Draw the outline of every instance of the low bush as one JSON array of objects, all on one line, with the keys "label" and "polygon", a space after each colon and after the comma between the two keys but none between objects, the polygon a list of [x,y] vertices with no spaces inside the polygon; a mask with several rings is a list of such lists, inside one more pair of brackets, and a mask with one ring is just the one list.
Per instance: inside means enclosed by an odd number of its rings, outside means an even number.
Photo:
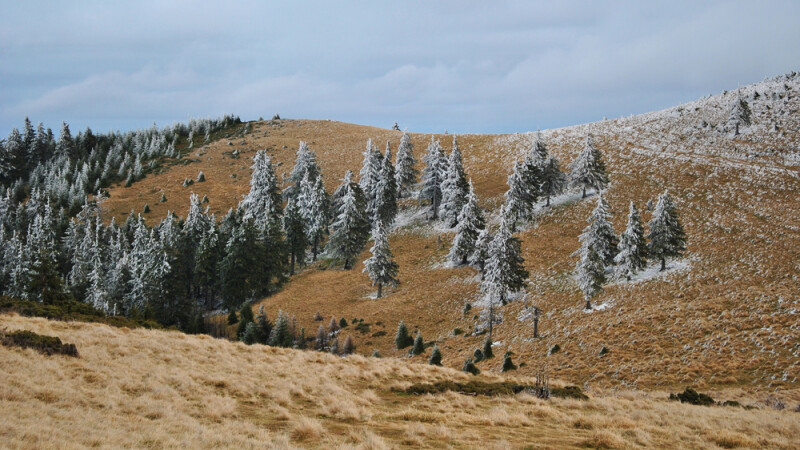
[{"label": "low bush", "polygon": [[704,393],[699,393],[693,389],[688,387],[681,393],[671,393],[669,397],[670,400],[679,401],[682,403],[687,403],[695,405],[708,406],[716,404],[712,398]]},{"label": "low bush", "polygon": [[4,296],[0,296],[0,313],[13,312],[23,316],[34,317],[42,317],[53,320],[90,322],[101,323],[117,327],[159,329],[161,325],[151,320],[139,319],[131,319],[120,316],[108,316],[101,311],[96,309],[89,304],[73,300],[67,300],[54,304],[46,304]]},{"label": "low bush", "polygon": [[14,346],[24,348],[31,348],[47,355],[62,354],[67,356],[78,357],[78,352],[75,344],[65,344],[57,337],[41,335],[27,330],[19,330],[8,333],[0,332],[0,343],[7,346]]},{"label": "low bush", "polygon": [[[413,395],[445,393],[449,391],[472,395],[497,396],[508,395],[512,395],[535,388],[533,386],[520,384],[512,382],[493,382],[471,381],[463,383],[448,381],[442,381],[428,384],[424,383],[415,384],[399,392]],[[551,388],[551,395],[564,398],[571,398],[583,400],[588,400],[588,396],[586,396],[578,386],[569,386],[562,388]]]}]

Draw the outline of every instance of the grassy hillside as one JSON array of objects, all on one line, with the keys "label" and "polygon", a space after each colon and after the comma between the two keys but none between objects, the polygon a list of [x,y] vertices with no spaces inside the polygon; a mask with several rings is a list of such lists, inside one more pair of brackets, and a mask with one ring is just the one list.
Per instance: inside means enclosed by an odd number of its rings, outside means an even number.
[{"label": "grassy hillside", "polygon": [[[595,196],[581,201],[574,193],[562,196],[519,233],[530,279],[525,297],[502,308],[503,323],[496,328],[497,354],[509,350],[528,365],[520,370],[528,376],[545,366],[555,377],[587,385],[673,388],[684,385],[793,390],[800,384],[800,346],[797,317],[800,306],[800,200],[800,132],[800,78],[781,77],[659,112],[541,132],[551,151],[565,166],[581,151],[586,135],[592,133],[604,154],[612,182],[607,194],[617,232],[623,231],[629,202],[634,200],[643,211],[646,203],[668,188],[676,199],[688,237],[687,258],[672,263],[667,273],[650,272],[634,282],[613,282],[594,300],[597,310],[583,312],[581,294],[571,278],[579,236],[595,203]],[[363,318],[370,326],[369,332],[344,331],[355,336],[359,352],[401,356],[406,352],[393,350],[393,334],[400,319],[443,348],[445,365],[458,368],[483,338],[453,334],[456,327],[468,334],[479,323],[481,310],[474,268],[448,268],[444,259],[453,234],[437,223],[427,224],[415,201],[407,201],[389,242],[400,266],[400,285],[381,301],[368,298],[373,291],[360,263],[350,272],[322,264],[305,269],[277,294],[262,301],[272,319],[280,309],[291,313],[311,336],[319,324],[312,319],[315,311],[329,317]],[[308,142],[317,155],[328,190],[332,190],[347,169],[359,170],[367,137],[382,149],[388,139],[395,151],[402,132],[329,121],[282,120],[253,123],[188,154],[186,162],[126,187],[113,188],[105,208],[119,219],[149,203],[152,211],[145,215],[153,224],[171,210],[185,215],[190,192],[208,196],[210,210],[222,214],[248,191],[251,157],[262,148],[279,164],[278,174],[290,172],[300,139]],[[535,133],[504,135],[458,135],[465,166],[484,207],[496,213],[513,160],[528,150]],[[753,123],[736,133],[724,129],[731,106],[740,98],[748,100]],[[542,309],[541,339],[533,339],[530,306]],[[420,160],[431,134],[411,134],[416,157]],[[203,170],[207,181],[183,188],[183,179],[196,177]],[[498,359],[481,364],[483,371],[499,369]],[[434,135],[448,149],[453,136]],[[546,356],[556,343],[562,351]],[[476,307],[464,315],[466,302]],[[601,347],[611,351],[599,357]],[[157,202],[164,192],[167,202]]]},{"label": "grassy hillside", "polygon": [[[473,377],[452,369],[413,364],[394,358],[337,357],[327,354],[237,343],[176,332],[108,327],[102,324],[58,322],[6,314],[0,315],[0,331],[28,330],[75,344],[80,356],[46,356],[31,349],[21,350],[0,345],[0,438],[5,448],[95,447],[200,447],[275,448],[306,447],[378,449],[397,447],[470,448],[480,445],[499,448],[650,447],[732,448],[738,447],[798,448],[800,427],[795,411],[776,411],[756,402],[757,408],[691,406],[666,400],[666,393],[592,389],[588,401],[554,398],[544,401],[525,393],[495,397],[462,395],[457,393],[410,395],[397,392],[415,383],[479,380],[493,382],[508,380],[495,375]],[[724,397],[750,404],[755,399],[730,392]],[[525,384],[533,381],[519,376],[510,380]]]}]

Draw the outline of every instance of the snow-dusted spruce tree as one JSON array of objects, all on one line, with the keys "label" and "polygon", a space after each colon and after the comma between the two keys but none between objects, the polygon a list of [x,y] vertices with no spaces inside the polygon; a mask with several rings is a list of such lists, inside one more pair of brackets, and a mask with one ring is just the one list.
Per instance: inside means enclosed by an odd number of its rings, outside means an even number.
[{"label": "snow-dusted spruce tree", "polygon": [[634,203],[630,201],[628,221],[626,229],[621,236],[618,245],[618,253],[614,260],[617,265],[617,273],[621,276],[625,276],[628,281],[631,277],[646,266],[647,249],[640,215]]},{"label": "snow-dusted spruce tree", "polygon": [[746,127],[751,124],[751,111],[746,100],[740,97],[733,103],[729,115],[727,125],[727,129],[731,131],[738,136],[740,128]]},{"label": "snow-dusted spruce tree", "polygon": [[509,219],[508,225],[513,232],[518,221],[525,221],[529,220],[533,212],[535,204],[538,199],[538,184],[536,184],[534,173],[538,173],[538,169],[530,165],[523,161],[517,161],[513,167],[512,173],[507,179],[508,189],[504,195],[505,199],[504,208]]},{"label": "snow-dusted spruce tree", "polygon": [[599,195],[597,205],[592,214],[586,221],[590,223],[583,231],[579,238],[582,245],[580,252],[582,253],[586,247],[592,247],[601,259],[604,265],[612,264],[618,251],[618,238],[609,219],[611,215],[609,206],[604,197]]},{"label": "snow-dusted spruce tree", "polygon": [[666,190],[659,197],[649,225],[650,230],[648,236],[649,241],[648,248],[648,253],[651,257],[661,260],[661,266],[660,270],[665,270],[666,266],[666,258],[682,256],[686,248],[686,236],[683,228],[679,220],[676,206]]},{"label": "snow-dusted spruce tree", "polygon": [[592,309],[591,300],[601,289],[606,280],[604,270],[605,265],[593,246],[581,247],[580,254],[580,259],[576,267],[575,278],[586,300],[585,309]]},{"label": "snow-dusted spruce tree", "polygon": [[365,268],[362,270],[367,273],[372,281],[373,285],[377,284],[377,298],[381,298],[383,285],[388,284],[396,286],[397,282],[398,265],[394,260],[389,246],[387,234],[382,223],[378,222],[372,233],[372,237],[374,244],[370,250],[373,256],[364,261]]},{"label": "snow-dusted spruce tree", "polygon": [[458,217],[466,201],[469,191],[469,187],[463,167],[462,156],[458,146],[455,134],[453,137],[453,148],[449,158],[447,171],[444,179],[442,183],[442,201],[440,209],[441,218],[448,227],[454,227],[458,222]]},{"label": "snow-dusted spruce tree", "polygon": [[395,177],[395,170],[391,158],[391,151],[390,144],[387,140],[386,151],[381,162],[381,167],[379,180],[377,185],[376,208],[376,220],[381,222],[384,227],[389,230],[397,214],[397,183]]},{"label": "snow-dusted spruce tree", "polygon": [[306,222],[302,216],[294,198],[290,197],[287,203],[283,219],[284,227],[290,259],[290,275],[293,275],[295,271],[295,264],[297,263],[301,266],[305,264],[305,252],[308,245],[305,226]]},{"label": "snow-dusted spruce tree", "polygon": [[426,153],[423,159],[426,165],[422,174],[422,187],[419,194],[419,200],[430,200],[431,208],[431,214],[430,218],[434,220],[438,218],[439,207],[441,203],[442,195],[443,168],[446,167],[446,157],[438,140],[434,141],[432,136],[430,143],[427,148]]},{"label": "snow-dusted spruce tree", "polygon": [[564,191],[568,183],[567,175],[561,170],[560,163],[555,156],[548,156],[541,168],[541,179],[540,194],[546,198],[546,202],[545,206],[549,207],[550,203],[551,197],[559,195]]},{"label": "snow-dusted spruce tree", "polygon": [[501,211],[501,224],[489,246],[488,255],[484,269],[484,275],[481,287],[489,302],[489,338],[491,339],[493,330],[494,312],[495,303],[505,304],[508,294],[521,290],[524,286],[528,273],[523,267],[524,260],[521,255],[521,245],[520,240],[512,235],[508,220],[508,213]]},{"label": "snow-dusted spruce tree", "polygon": [[254,158],[253,171],[250,182],[250,191],[240,204],[240,208],[244,210],[244,219],[253,219],[254,224],[258,231],[266,235],[271,227],[279,227],[281,223],[280,218],[282,214],[282,200],[277,178],[271,161],[265,150],[260,150]]},{"label": "snow-dusted spruce tree", "polygon": [[383,157],[371,140],[372,139],[368,139],[366,148],[364,154],[364,161],[360,173],[359,184],[366,200],[367,215],[372,224],[377,216],[377,205],[378,185],[380,181],[382,162]]},{"label": "snow-dusted spruce tree", "polygon": [[301,192],[298,198],[298,205],[300,214],[305,222],[305,228],[308,242],[312,248],[313,261],[315,261],[319,252],[319,246],[327,231],[328,219],[329,215],[327,210],[328,198],[324,188],[321,175],[318,175],[313,182],[310,170],[301,182]]},{"label": "snow-dusted spruce tree", "polygon": [[413,155],[413,145],[410,141],[410,137],[407,132],[404,132],[399,145],[395,170],[398,197],[401,198],[407,194],[417,182],[418,171],[415,167],[416,161]]},{"label": "snow-dusted spruce tree", "polygon": [[589,135],[583,150],[571,164],[570,183],[574,186],[582,188],[582,198],[585,198],[587,188],[593,188],[596,192],[606,188],[608,183],[608,179],[601,153],[595,146],[592,135]]},{"label": "snow-dusted spruce tree", "polygon": [[299,195],[301,187],[301,183],[306,176],[314,182],[321,172],[317,164],[315,152],[309,150],[308,146],[305,142],[301,141],[297,151],[296,162],[291,172],[288,181],[292,184],[284,190],[284,195],[291,197]]},{"label": "snow-dusted spruce tree", "polygon": [[150,302],[157,300],[163,289],[163,284],[170,269],[162,243],[157,237],[154,230],[148,228],[140,215],[138,218],[129,259],[130,278],[128,291],[125,300],[125,312],[129,313],[134,310],[143,311]]},{"label": "snow-dusted spruce tree", "polygon": [[345,178],[336,193],[337,200],[334,206],[335,210],[335,219],[331,226],[332,232],[327,247],[329,254],[344,259],[344,269],[350,269],[366,243],[369,233],[370,223],[366,210],[366,200],[360,186],[352,180],[352,171],[347,171]]},{"label": "snow-dusted spruce tree", "polygon": [[479,268],[483,279],[486,260],[488,259],[489,246],[492,240],[492,236],[489,232],[488,228],[484,228],[479,231],[472,254],[470,256],[470,262]]},{"label": "snow-dusted spruce tree", "polygon": [[475,252],[476,244],[479,234],[485,227],[485,220],[481,211],[477,204],[477,199],[474,193],[472,182],[469,180],[469,188],[466,201],[461,210],[458,217],[458,222],[456,226],[456,233],[448,257],[453,264],[466,264],[470,256]]}]

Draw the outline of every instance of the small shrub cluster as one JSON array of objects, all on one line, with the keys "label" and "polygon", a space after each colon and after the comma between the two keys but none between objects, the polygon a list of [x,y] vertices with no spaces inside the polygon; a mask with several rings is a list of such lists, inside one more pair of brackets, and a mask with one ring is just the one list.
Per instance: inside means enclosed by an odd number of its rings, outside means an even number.
[{"label": "small shrub cluster", "polygon": [[65,344],[57,337],[41,335],[27,330],[19,330],[14,332],[6,333],[0,332],[0,343],[6,346],[14,346],[24,348],[31,348],[49,356],[55,354],[62,354],[67,356],[78,357],[78,352],[75,344]]},{"label": "small shrub cluster", "polygon": [[159,329],[163,327],[154,321],[140,318],[127,318],[120,316],[110,316],[86,303],[73,300],[64,300],[55,304],[46,304],[4,296],[0,296],[0,313],[13,312],[23,316],[34,317],[43,317],[51,320],[74,321],[101,323],[116,327]]},{"label": "small shrub cluster", "polygon": [[687,403],[695,405],[708,406],[716,404],[713,398],[703,393],[699,393],[693,389],[688,387],[681,393],[671,393],[669,397],[670,400],[679,401],[682,403]]},{"label": "small shrub cluster", "polygon": [[[472,395],[496,396],[509,395],[513,395],[524,391],[528,391],[534,388],[534,386],[520,384],[512,382],[495,382],[471,381],[464,383],[449,381],[441,381],[434,383],[421,383],[413,385],[399,392],[416,395],[444,393],[449,391]],[[569,386],[562,388],[551,388],[551,395],[564,398],[571,398],[583,400],[588,400],[588,396],[586,396],[578,386]]]}]

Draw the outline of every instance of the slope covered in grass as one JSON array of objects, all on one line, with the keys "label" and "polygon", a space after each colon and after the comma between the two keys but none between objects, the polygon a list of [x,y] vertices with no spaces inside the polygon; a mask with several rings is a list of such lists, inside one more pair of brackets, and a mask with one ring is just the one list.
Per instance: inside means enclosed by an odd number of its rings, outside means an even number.
[{"label": "slope covered in grass", "polygon": [[[800,381],[800,348],[797,313],[800,309],[800,199],[800,132],[800,77],[780,77],[658,112],[541,132],[552,154],[559,157],[564,168],[580,151],[590,132],[605,158],[611,181],[606,197],[613,209],[616,232],[623,232],[629,201],[636,201],[646,222],[651,216],[644,206],[667,188],[676,200],[688,238],[688,254],[669,271],[647,275],[633,282],[613,281],[593,302],[602,308],[584,313],[582,297],[571,276],[576,260],[572,255],[595,201],[570,193],[556,199],[550,208],[542,208],[534,221],[520,231],[525,264],[531,275],[526,294],[500,310],[504,322],[496,328],[497,354],[513,350],[518,361],[527,363],[520,371],[530,376],[545,365],[552,375],[580,384],[675,388],[689,383],[701,386],[742,386],[751,389],[795,389]],[[370,354],[375,347],[387,355],[405,355],[393,348],[393,334],[400,319],[443,348],[445,366],[459,367],[484,338],[466,335],[484,323],[475,269],[448,267],[444,260],[453,234],[438,223],[427,223],[415,200],[407,200],[389,243],[400,266],[400,285],[381,300],[371,300],[373,290],[360,262],[349,272],[323,262],[300,273],[278,293],[262,301],[272,319],[280,309],[294,315],[311,337],[320,323],[312,320],[317,310],[326,318],[358,318],[371,325],[369,331],[344,330],[356,337],[359,353]],[[372,138],[382,151],[387,139],[396,151],[402,132],[329,121],[282,120],[253,123],[190,153],[186,165],[179,164],[127,187],[114,188],[105,208],[119,219],[148,202],[153,210],[146,215],[152,225],[171,209],[185,215],[190,191],[209,196],[210,210],[222,214],[248,191],[251,157],[262,148],[279,164],[278,173],[289,174],[299,142],[304,139],[317,154],[328,191],[332,191],[347,168],[358,172],[367,138]],[[458,135],[465,168],[493,224],[513,161],[528,150],[536,133],[506,135]],[[751,125],[736,130],[729,125],[730,109],[742,98],[751,110]],[[420,160],[431,135],[412,133],[415,157]],[[542,338],[534,339],[530,308],[533,304],[543,311],[539,326]],[[201,170],[208,181],[183,188],[183,179],[196,177]],[[480,365],[481,369],[498,369],[502,360],[496,358]],[[433,135],[448,149],[453,136]],[[547,357],[554,344],[563,350]],[[158,204],[162,191],[169,200]],[[464,315],[466,303],[476,306]]]},{"label": "slope covered in grass", "polygon": [[[158,330],[115,328],[100,324],[59,322],[1,314],[0,328],[10,332],[23,329],[76,344],[80,357],[44,355],[34,350],[0,346],[0,438],[6,448],[88,447],[214,447],[261,448],[318,447],[371,448],[414,447],[455,448],[540,446],[554,448],[591,447],[750,447],[797,448],[800,428],[794,412],[783,410],[692,406],[666,400],[666,393],[592,390],[588,401],[553,398],[545,402],[526,393],[493,397],[465,395],[453,392],[421,395],[402,394],[395,391],[419,383],[484,381],[534,383],[526,377],[503,378],[496,375],[473,377],[451,369],[415,364],[407,360],[366,358],[358,355],[345,358],[315,352],[274,348]],[[726,398],[748,403],[753,400],[725,392]]]}]

